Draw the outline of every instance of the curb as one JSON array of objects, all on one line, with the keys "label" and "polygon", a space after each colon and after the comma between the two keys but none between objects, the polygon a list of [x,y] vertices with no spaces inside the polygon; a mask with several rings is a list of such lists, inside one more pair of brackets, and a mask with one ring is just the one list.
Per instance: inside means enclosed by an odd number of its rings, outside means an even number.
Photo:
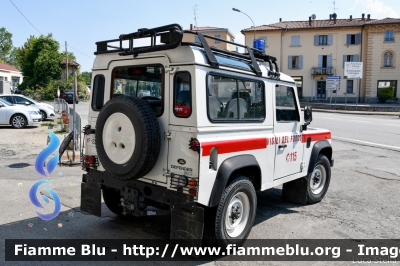
[{"label": "curb", "polygon": [[365,115],[376,115],[395,116],[399,116],[400,118],[400,112],[381,112],[363,111],[352,111],[338,110],[320,109],[312,109],[313,112],[317,112],[336,113],[346,114]]}]

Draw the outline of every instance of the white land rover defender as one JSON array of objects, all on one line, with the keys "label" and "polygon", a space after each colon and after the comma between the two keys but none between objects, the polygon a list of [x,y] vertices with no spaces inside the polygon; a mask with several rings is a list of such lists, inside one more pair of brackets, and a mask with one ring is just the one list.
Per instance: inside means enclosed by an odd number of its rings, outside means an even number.
[{"label": "white land rover defender", "polygon": [[[280,73],[276,59],[259,50],[196,32],[182,30],[181,25],[173,24],[151,29],[140,29],[135,33],[120,35],[119,39],[97,42],[96,58],[94,62],[89,124],[84,128],[86,147],[82,163],[86,172],[82,181],[81,210],[101,217],[101,191],[105,203],[110,210],[119,215],[129,215],[139,216],[161,214],[171,214],[171,239],[191,239],[198,244],[204,236],[222,247],[232,243],[241,245],[249,235],[256,215],[257,197],[256,193],[283,184],[283,198],[303,204],[320,202],[327,191],[331,176],[332,159],[331,134],[328,130],[307,128],[312,119],[311,108],[306,108],[302,116],[295,83],[291,77]],[[224,42],[244,48],[246,52],[241,53],[209,47],[205,38]],[[198,36],[199,43],[182,43],[183,34],[192,34]],[[134,45],[136,40],[148,37],[150,45],[139,47]]]}]

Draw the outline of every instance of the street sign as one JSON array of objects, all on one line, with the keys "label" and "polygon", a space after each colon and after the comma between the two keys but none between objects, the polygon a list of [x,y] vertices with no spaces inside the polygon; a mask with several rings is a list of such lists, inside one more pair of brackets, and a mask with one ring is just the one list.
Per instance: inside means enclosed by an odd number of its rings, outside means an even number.
[{"label": "street sign", "polygon": [[363,66],[363,62],[345,62],[344,75],[346,77],[349,79],[355,79],[362,78]]},{"label": "street sign", "polygon": [[326,79],[326,90],[339,90],[340,88],[340,83],[341,77],[339,76],[328,76]]}]

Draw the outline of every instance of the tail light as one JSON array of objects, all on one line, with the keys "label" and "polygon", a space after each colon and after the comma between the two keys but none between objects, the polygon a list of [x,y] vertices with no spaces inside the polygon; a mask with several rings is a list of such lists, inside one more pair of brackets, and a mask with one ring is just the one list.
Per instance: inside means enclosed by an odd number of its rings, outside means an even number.
[{"label": "tail light", "polygon": [[200,148],[200,142],[195,138],[191,138],[191,140],[189,142],[189,149],[193,150],[194,151],[199,152]]},{"label": "tail light", "polygon": [[197,189],[193,188],[190,188],[189,190],[189,194],[195,196],[197,196]]},{"label": "tail light", "polygon": [[83,162],[85,167],[97,167],[98,165],[98,161],[97,156],[93,155],[85,155],[84,158]]},{"label": "tail light", "polygon": [[93,129],[91,129],[91,125],[85,125],[87,126],[83,127],[83,132],[85,135],[94,134],[95,132],[95,130]]}]

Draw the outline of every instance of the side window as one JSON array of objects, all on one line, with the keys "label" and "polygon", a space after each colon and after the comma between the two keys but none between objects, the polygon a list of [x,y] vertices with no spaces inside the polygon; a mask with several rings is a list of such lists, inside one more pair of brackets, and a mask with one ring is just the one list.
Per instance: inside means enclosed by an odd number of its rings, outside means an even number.
[{"label": "side window", "polygon": [[276,120],[279,121],[300,121],[299,115],[297,109],[296,100],[293,88],[280,85],[276,85]]},{"label": "side window", "polygon": [[25,104],[26,101],[27,103],[27,100],[25,98],[17,96],[12,97],[14,98],[14,103],[17,104]]},{"label": "side window", "polygon": [[111,90],[110,99],[119,95],[124,95],[132,97],[139,97],[147,101],[154,111],[157,116],[161,116],[163,112],[163,85],[164,81],[163,78],[164,74],[162,66],[133,66],[129,67],[119,67],[114,69],[112,73]]},{"label": "side window", "polygon": [[12,96],[3,96],[2,98],[11,103],[14,103]]},{"label": "side window", "polygon": [[265,117],[265,111],[264,88],[263,82],[257,81],[246,80],[229,77],[213,75],[208,75],[207,82],[207,89],[208,113],[209,119],[213,122],[246,122],[263,121]]},{"label": "side window", "polygon": [[190,116],[192,111],[191,90],[191,76],[189,72],[179,72],[175,75],[174,82],[174,113],[176,117],[186,118]]},{"label": "side window", "polygon": [[92,94],[92,110],[97,111],[99,111],[102,107],[104,103],[104,95],[105,77],[102,75],[96,75],[94,78]]}]

